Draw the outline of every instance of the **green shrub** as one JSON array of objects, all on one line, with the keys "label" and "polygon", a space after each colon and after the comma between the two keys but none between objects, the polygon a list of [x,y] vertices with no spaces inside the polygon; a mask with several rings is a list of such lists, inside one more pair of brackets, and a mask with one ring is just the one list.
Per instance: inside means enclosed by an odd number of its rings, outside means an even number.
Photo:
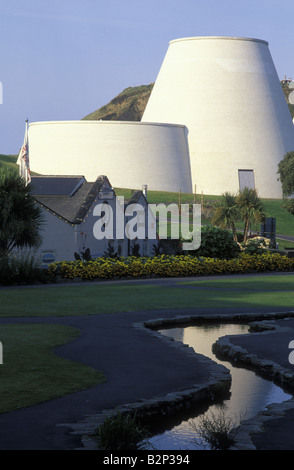
[{"label": "green shrub", "polygon": [[[211,412],[200,417],[199,423],[198,427],[194,421],[190,422],[191,426],[202,441],[201,444],[207,444],[210,450],[228,450],[234,442],[235,437],[238,431],[238,421],[233,419],[226,414],[226,410],[221,407],[218,413]],[[196,439],[196,446],[198,443]]]},{"label": "green shrub", "polygon": [[231,231],[208,225],[202,227],[201,232],[201,245],[199,249],[195,251],[195,255],[198,256],[209,257],[221,259],[228,259],[236,257],[240,252],[240,248],[238,244],[234,241]]},{"label": "green shrub", "polygon": [[0,284],[25,284],[37,282],[45,282],[48,278],[45,271],[40,268],[39,260],[37,256],[29,251],[20,251],[22,252],[13,253],[13,252],[4,257],[0,258]]},{"label": "green shrub", "polygon": [[97,429],[95,433],[95,436],[97,440],[98,448],[101,450],[138,450],[144,448],[147,441],[146,440],[149,435],[148,431],[138,423],[135,415],[118,413],[106,419]]}]

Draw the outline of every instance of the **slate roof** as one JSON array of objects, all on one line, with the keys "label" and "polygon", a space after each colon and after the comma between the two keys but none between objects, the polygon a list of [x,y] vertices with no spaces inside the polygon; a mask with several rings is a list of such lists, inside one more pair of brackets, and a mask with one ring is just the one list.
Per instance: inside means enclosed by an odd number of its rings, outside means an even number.
[{"label": "slate roof", "polygon": [[[142,195],[144,196],[144,199],[146,199],[142,190],[137,190],[135,191],[134,191],[129,199],[125,199],[125,204],[124,202],[125,208],[127,205],[134,204],[138,203],[138,202]],[[147,203],[147,200],[146,201]]]},{"label": "slate roof", "polygon": [[50,176],[33,176],[32,183],[31,194],[41,195],[62,196],[72,196],[76,191],[79,187],[82,184],[87,180],[82,176],[64,176],[60,177]]},{"label": "slate roof", "polygon": [[35,200],[54,214],[73,224],[77,224],[81,223],[99,192],[105,183],[108,183],[111,188],[107,176],[99,176],[94,183],[86,181],[84,177],[80,176],[70,176],[66,177],[50,176],[36,177],[32,176],[32,194]]}]

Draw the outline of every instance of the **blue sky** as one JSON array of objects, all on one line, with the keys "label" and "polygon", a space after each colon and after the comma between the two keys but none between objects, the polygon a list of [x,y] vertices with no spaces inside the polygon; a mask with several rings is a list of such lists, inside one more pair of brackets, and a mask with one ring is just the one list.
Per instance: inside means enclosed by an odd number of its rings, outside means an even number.
[{"label": "blue sky", "polygon": [[62,120],[80,119],[108,102],[127,87],[149,83],[155,81],[170,40],[189,36],[233,36],[252,37],[267,40],[280,80],[286,75],[294,78],[294,4],[272,0],[246,0],[242,2],[229,0],[54,0],[45,3],[39,0],[0,0],[0,78],[3,100],[0,106],[0,153],[17,153],[22,144],[26,117],[31,121]]}]

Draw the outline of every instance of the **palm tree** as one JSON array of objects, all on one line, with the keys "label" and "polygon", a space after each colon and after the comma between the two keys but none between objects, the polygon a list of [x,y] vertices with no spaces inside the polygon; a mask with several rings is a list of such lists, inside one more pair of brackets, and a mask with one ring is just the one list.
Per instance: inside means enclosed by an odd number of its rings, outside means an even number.
[{"label": "palm tree", "polygon": [[15,248],[38,246],[41,240],[39,231],[42,221],[42,210],[35,202],[31,194],[31,183],[25,187],[24,180],[11,170],[0,170],[0,258],[7,256]]},{"label": "palm tree", "polygon": [[265,215],[262,202],[258,195],[256,190],[245,187],[239,194],[236,199],[237,204],[239,208],[243,219],[245,224],[244,229],[244,242],[246,242],[248,234],[249,227],[251,222],[263,222],[265,218]]},{"label": "palm tree", "polygon": [[227,228],[232,230],[234,240],[237,241],[237,235],[235,223],[240,219],[240,212],[238,207],[236,203],[236,197],[228,192],[225,192],[223,196],[222,200],[216,203],[214,206],[212,221],[212,223],[216,225],[221,228]]}]

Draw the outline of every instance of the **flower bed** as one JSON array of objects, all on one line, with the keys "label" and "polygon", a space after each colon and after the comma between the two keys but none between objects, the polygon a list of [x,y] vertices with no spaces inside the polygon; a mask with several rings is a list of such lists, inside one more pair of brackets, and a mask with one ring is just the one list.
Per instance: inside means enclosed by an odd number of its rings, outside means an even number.
[{"label": "flower bed", "polygon": [[51,278],[92,280],[97,279],[130,278],[159,277],[182,277],[204,275],[248,273],[278,271],[294,271],[294,258],[288,258],[287,256],[276,253],[268,252],[260,255],[258,254],[251,255],[244,253],[240,254],[237,258],[231,259],[202,258],[189,255],[163,255],[152,257],[100,258],[86,262],[84,261],[62,262],[49,264],[48,274]]}]

